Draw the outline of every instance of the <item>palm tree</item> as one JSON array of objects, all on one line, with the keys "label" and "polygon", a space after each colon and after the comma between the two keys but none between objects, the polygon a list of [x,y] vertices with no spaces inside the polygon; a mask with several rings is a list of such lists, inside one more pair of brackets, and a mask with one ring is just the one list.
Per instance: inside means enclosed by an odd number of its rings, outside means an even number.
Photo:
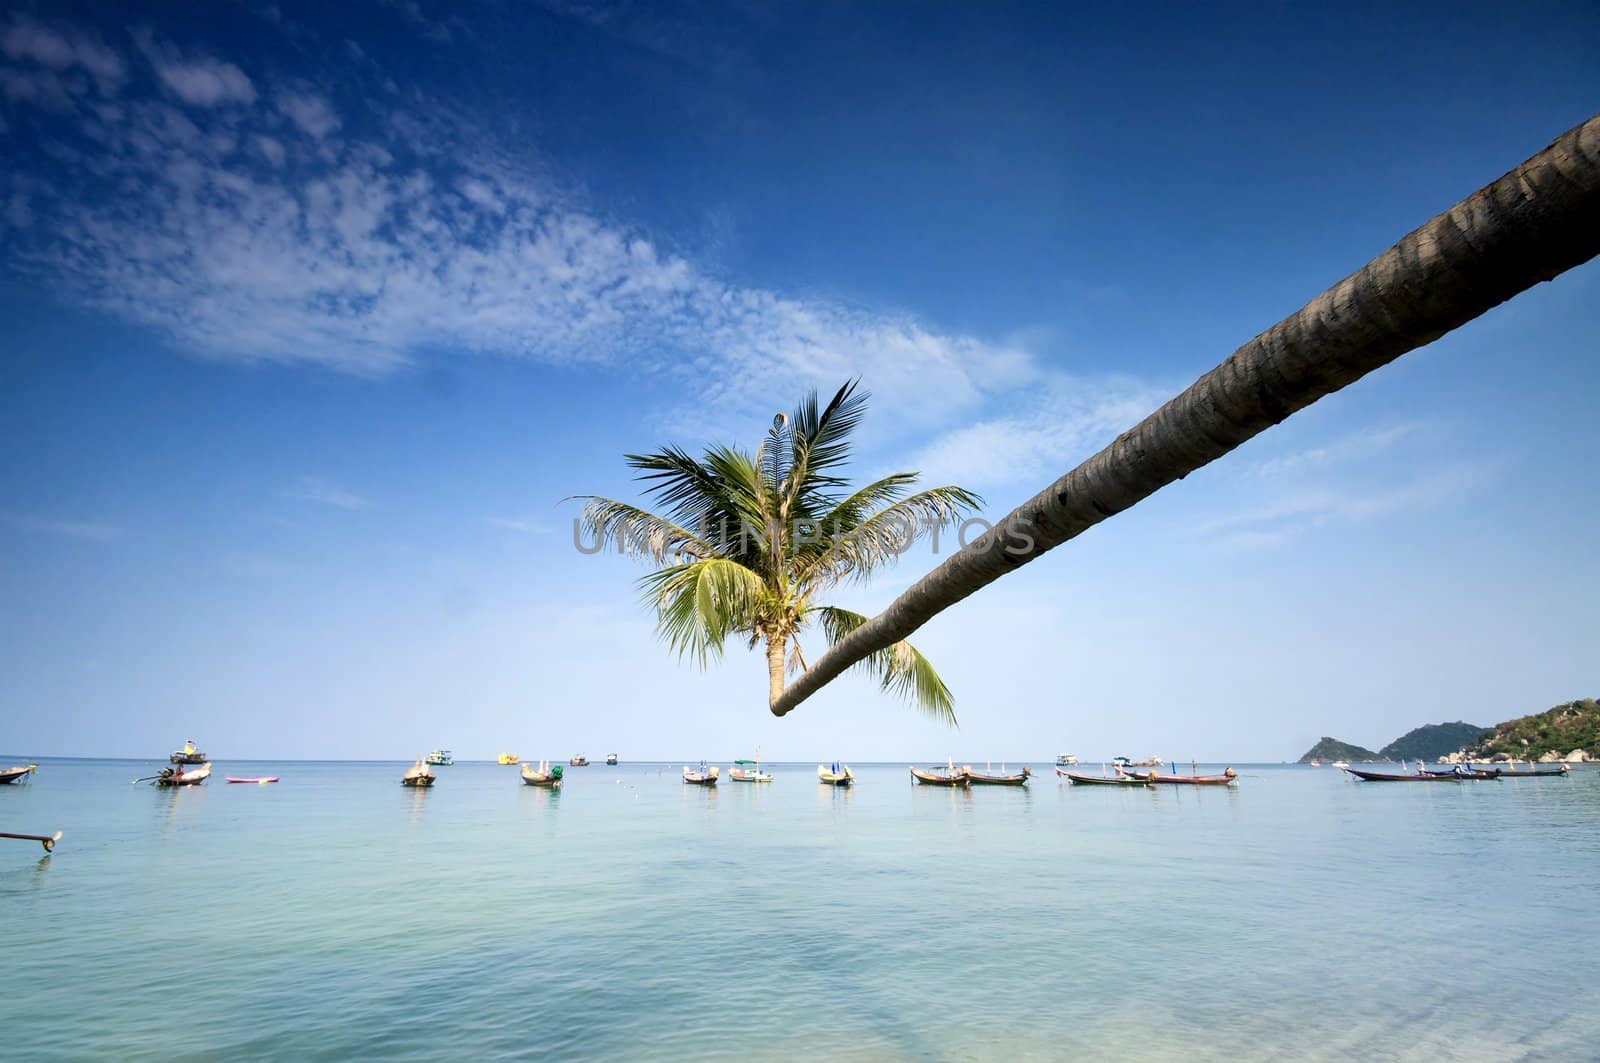
[{"label": "palm tree", "polygon": [[903,639],[937,614],[997,579],[1209,463],[1295,412],[1482,314],[1541,281],[1546,281],[1600,254],[1600,115],[1566,132],[1542,152],[1404,237],[1400,242],[1238,350],[1158,410],[1009,514],[1001,526],[1028,526],[1035,548],[1026,553],[995,549],[993,536],[982,537],[949,558],[898,597],[886,610],[838,641],[770,707],[782,716],[854,663]]},{"label": "palm tree", "polygon": [[[924,536],[955,523],[982,504],[976,494],[948,485],[913,492],[919,474],[898,472],[850,492],[843,471],[851,452],[850,436],[863,420],[869,396],[850,380],[822,407],[814,391],[789,415],[779,413],[754,455],[729,446],[709,447],[699,461],[678,447],[625,458],[666,515],[608,498],[584,495],[580,524],[597,549],[607,544],[657,567],[640,580],[646,602],[656,611],[658,633],[674,651],[704,667],[735,634],[765,648],[771,706],[783,695],[786,673],[806,669],[799,634],[815,624],[831,646],[863,625],[865,616],[819,602],[824,593],[847,581],[864,582]],[[904,640],[893,640],[855,662],[883,685],[934,718],[954,724],[951,692],[922,654]]]}]

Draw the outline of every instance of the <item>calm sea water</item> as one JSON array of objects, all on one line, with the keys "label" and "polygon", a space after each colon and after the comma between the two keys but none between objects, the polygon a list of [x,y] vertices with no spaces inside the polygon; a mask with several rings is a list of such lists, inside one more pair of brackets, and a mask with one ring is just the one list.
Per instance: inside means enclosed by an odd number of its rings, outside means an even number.
[{"label": "calm sea water", "polygon": [[[67,833],[54,857],[22,842],[0,842],[0,1024],[9,1054],[24,1058],[748,1058],[1043,1060],[1116,1052],[1121,1058],[1334,1059],[1357,1053],[1412,1059],[1593,1059],[1600,1050],[1600,774],[1583,769],[1568,779],[1401,785],[1359,784],[1330,769],[1247,767],[1236,791],[1070,789],[1043,767],[1027,791],[913,788],[903,766],[858,766],[854,791],[819,787],[813,765],[777,766],[773,785],[683,786],[676,764],[569,769],[567,789],[555,794],[519,785],[516,768],[474,763],[443,768],[432,792],[400,788],[401,764],[221,762],[207,787],[173,792],[128,785],[145,763],[47,760],[30,783],[0,789],[0,830]],[[223,785],[227,773],[281,775],[275,787]]]}]

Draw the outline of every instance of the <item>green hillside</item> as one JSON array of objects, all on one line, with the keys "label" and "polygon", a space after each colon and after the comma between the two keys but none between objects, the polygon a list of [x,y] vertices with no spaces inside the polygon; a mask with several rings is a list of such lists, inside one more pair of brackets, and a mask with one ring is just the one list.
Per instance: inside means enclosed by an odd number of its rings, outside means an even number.
[{"label": "green hillside", "polygon": [[1379,753],[1386,760],[1437,759],[1474,745],[1490,733],[1490,728],[1459,722],[1425,725],[1414,729],[1383,748]]},{"label": "green hillside", "polygon": [[1508,721],[1495,726],[1472,749],[1473,757],[1485,759],[1501,754],[1516,759],[1538,759],[1549,752],[1561,757],[1580,749],[1591,759],[1600,758],[1600,703],[1591,697],[1556,706],[1544,712]]},{"label": "green hillside", "polygon": [[1308,763],[1313,760],[1327,762],[1343,760],[1349,762],[1372,762],[1387,759],[1380,754],[1356,745],[1345,743],[1325,735],[1299,759],[1299,763]]}]

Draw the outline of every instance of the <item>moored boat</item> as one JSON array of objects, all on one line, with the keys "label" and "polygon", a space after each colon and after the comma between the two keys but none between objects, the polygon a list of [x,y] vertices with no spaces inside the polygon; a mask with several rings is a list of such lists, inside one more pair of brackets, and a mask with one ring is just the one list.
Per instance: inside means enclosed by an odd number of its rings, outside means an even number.
[{"label": "moored boat", "polygon": [[429,766],[426,758],[419,758],[412,767],[405,772],[401,781],[403,786],[414,788],[428,788],[432,786],[436,779]]},{"label": "moored boat", "polygon": [[225,777],[228,784],[258,784],[263,785],[279,782],[279,777],[274,776],[266,777],[231,777]]},{"label": "moored boat", "polygon": [[1213,786],[1226,786],[1235,784],[1237,777],[1235,770],[1228,766],[1223,773],[1212,775],[1170,775],[1153,772],[1143,772],[1123,771],[1125,775],[1151,784]]},{"label": "moored boat", "polygon": [[1346,770],[1348,774],[1365,781],[1432,782],[1457,781],[1480,779],[1497,779],[1500,775],[1488,773],[1457,773],[1453,771],[1442,773],[1432,773],[1425,771],[1409,774],[1375,772],[1352,767]]},{"label": "moored boat", "polygon": [[770,773],[764,773],[760,769],[759,749],[754,760],[744,759],[736,760],[729,773],[729,777],[735,781],[753,783],[771,782],[773,777]]},{"label": "moored boat", "polygon": [[427,765],[436,766],[448,766],[453,765],[453,756],[450,750],[442,749],[438,749],[426,754],[425,761]]},{"label": "moored boat", "polygon": [[933,767],[923,771],[913,766],[907,768],[915,782],[924,785],[965,788],[970,784],[965,770],[958,770],[951,765],[946,767]]},{"label": "moored boat", "polygon": [[1067,754],[1059,754],[1054,762],[1057,767],[1069,767],[1078,765],[1079,761],[1077,755]]},{"label": "moored boat", "polygon": [[546,761],[541,761],[537,767],[524,763],[520,768],[521,779],[525,785],[558,790],[561,786],[564,772],[562,765],[551,765]]},{"label": "moored boat", "polygon": [[1057,775],[1066,777],[1073,785],[1134,786],[1150,786],[1149,781],[1129,775],[1105,776],[1096,776],[1073,772],[1068,772],[1057,769]]},{"label": "moored boat", "polygon": [[516,765],[520,763],[520,759],[519,754],[503,752],[497,756],[497,763],[503,766]]},{"label": "moored boat", "polygon": [[619,758],[618,754],[613,752],[608,754],[605,761],[606,765],[611,766],[616,766],[619,762]]},{"label": "moored boat", "polygon": [[29,776],[37,771],[37,765],[30,764],[22,766],[14,766],[8,769],[0,770],[0,784],[10,784]]},{"label": "moored boat", "polygon": [[579,754],[570,758],[569,762],[569,766],[588,766],[590,762],[585,755]]},{"label": "moored boat", "polygon": [[970,785],[1010,786],[1015,787],[1025,786],[1031,775],[1031,769],[1026,766],[1018,773],[1006,774],[1002,764],[1002,774],[994,774],[987,772],[978,772],[969,766],[965,767],[964,771]]},{"label": "moored boat", "polygon": [[704,761],[700,763],[698,770],[692,769],[687,765],[683,766],[682,773],[683,781],[687,784],[714,787],[717,783],[719,775],[719,768],[715,766],[708,767]]},{"label": "moored boat", "polygon": [[185,765],[204,764],[207,760],[206,755],[197,748],[193,740],[189,738],[181,750],[173,752],[169,757],[170,764],[179,765]]},{"label": "moored boat", "polygon": [[817,771],[820,783],[838,787],[848,787],[853,785],[854,779],[853,773],[848,765],[842,765],[836,762],[831,765],[819,765]]},{"label": "moored boat", "polygon": [[1562,762],[1557,769],[1536,769],[1525,770],[1513,769],[1496,769],[1501,777],[1529,778],[1536,777],[1557,777],[1568,776],[1570,772],[1570,766]]},{"label": "moored boat", "polygon": [[186,772],[176,767],[168,767],[152,780],[153,785],[159,788],[194,786],[204,783],[211,775],[212,767],[208,762],[191,771]]},{"label": "moored boat", "polygon": [[1465,764],[1456,765],[1449,768],[1429,768],[1419,764],[1418,770],[1423,773],[1436,776],[1449,776],[1467,779],[1487,780],[1499,778],[1503,773],[1500,769],[1478,769]]}]

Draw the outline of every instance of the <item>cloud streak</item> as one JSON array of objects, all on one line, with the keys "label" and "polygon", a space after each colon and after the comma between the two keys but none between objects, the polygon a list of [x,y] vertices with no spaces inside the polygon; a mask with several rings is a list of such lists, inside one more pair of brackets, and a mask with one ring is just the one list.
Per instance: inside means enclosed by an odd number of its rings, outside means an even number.
[{"label": "cloud streak", "polygon": [[[699,408],[715,408],[723,422],[767,414],[771,398],[864,375],[894,417],[932,424],[1034,376],[1030,354],[1014,346],[936,330],[912,316],[729,283],[630,225],[607,220],[492,152],[473,151],[472,138],[433,115],[381,109],[382,101],[343,99],[296,81],[259,94],[250,75],[222,57],[180,58],[170,46],[145,42],[154,86],[128,84],[113,103],[96,97],[85,83],[30,88],[11,111],[52,142],[54,172],[14,172],[0,179],[12,215],[32,223],[1,228],[11,264],[81,303],[157,331],[185,350],[206,359],[317,365],[351,373],[378,375],[439,354],[479,354],[561,364],[604,364],[693,383]],[[110,86],[127,66],[114,52],[86,50],[64,31],[34,29],[6,53],[15,59],[45,56],[59,69],[90,66]],[[706,429],[686,415],[674,428]]]},{"label": "cloud streak", "polygon": [[285,497],[296,500],[308,501],[348,511],[356,511],[371,508],[371,501],[322,478],[310,476],[302,476],[284,493]]}]

